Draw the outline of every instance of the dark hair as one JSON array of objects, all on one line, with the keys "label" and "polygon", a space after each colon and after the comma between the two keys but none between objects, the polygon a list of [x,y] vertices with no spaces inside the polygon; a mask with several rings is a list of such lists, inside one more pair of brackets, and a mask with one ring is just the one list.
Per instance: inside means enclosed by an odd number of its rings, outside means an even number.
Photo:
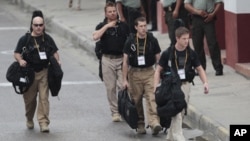
[{"label": "dark hair", "polygon": [[116,4],[114,2],[108,1],[107,2],[104,8],[105,13],[107,8],[108,7],[116,7]]},{"label": "dark hair", "polygon": [[134,22],[134,23],[137,27],[139,20],[141,22],[145,22],[146,20],[146,18],[142,16],[137,18],[136,18]]},{"label": "dark hair", "polygon": [[36,16],[37,17],[42,17],[40,18],[44,19],[42,11],[38,10],[34,10],[36,11],[33,11],[31,20],[30,31],[31,33],[33,30],[32,28],[33,20]]}]

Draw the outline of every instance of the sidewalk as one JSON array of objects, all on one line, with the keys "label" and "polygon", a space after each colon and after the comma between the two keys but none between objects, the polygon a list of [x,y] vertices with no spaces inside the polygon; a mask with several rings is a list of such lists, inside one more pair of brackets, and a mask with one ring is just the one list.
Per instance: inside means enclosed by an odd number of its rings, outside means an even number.
[{"label": "sidewalk", "polygon": [[[188,116],[186,117],[184,122],[193,128],[198,128],[204,131],[209,141],[229,141],[229,124],[250,124],[250,113],[245,111],[244,108],[250,107],[250,98],[249,93],[250,87],[250,81],[244,77],[235,72],[235,70],[224,64],[224,76],[215,76],[215,72],[212,67],[210,58],[208,56],[207,61],[207,73],[210,89],[210,94],[206,95],[203,94],[203,87],[198,77],[195,78],[195,86],[192,86],[192,88],[189,108],[188,111]],[[94,47],[95,43],[92,39],[92,33],[95,29],[95,27],[104,17],[104,8],[105,0],[82,0],[82,10],[77,12],[76,7],[72,9],[68,8],[68,1],[56,0],[18,0],[21,1],[18,5],[27,12],[31,12],[36,9],[39,9],[43,11],[46,19],[46,27],[49,31],[62,36],[72,41],[76,48],[81,48],[88,51],[94,55]],[[162,34],[158,32],[154,32],[154,34],[158,40],[162,50],[166,49],[169,45],[169,41],[168,34]]]}]

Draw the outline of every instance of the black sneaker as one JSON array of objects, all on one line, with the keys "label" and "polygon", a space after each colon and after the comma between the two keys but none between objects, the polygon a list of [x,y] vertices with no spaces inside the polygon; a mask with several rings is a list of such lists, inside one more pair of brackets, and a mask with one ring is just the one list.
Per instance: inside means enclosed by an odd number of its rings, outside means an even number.
[{"label": "black sneaker", "polygon": [[223,71],[221,70],[217,70],[219,71],[216,71],[215,75],[218,76],[222,76],[223,75]]}]

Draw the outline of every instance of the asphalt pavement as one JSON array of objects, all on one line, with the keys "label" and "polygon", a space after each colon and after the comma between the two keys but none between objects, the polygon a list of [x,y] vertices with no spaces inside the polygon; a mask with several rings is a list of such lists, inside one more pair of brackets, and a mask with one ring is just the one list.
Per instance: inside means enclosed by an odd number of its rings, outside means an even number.
[{"label": "asphalt pavement", "polygon": [[[195,84],[191,89],[191,96],[188,108],[188,115],[185,117],[184,122],[191,127],[203,130],[205,135],[209,141],[229,141],[229,128],[231,124],[250,124],[250,113],[245,110],[246,108],[250,107],[250,98],[249,93],[250,87],[250,81],[246,78],[238,73],[228,65],[224,64],[224,76],[215,76],[215,72],[212,67],[210,57],[207,55],[207,69],[206,71],[210,90],[208,95],[203,94],[203,88],[198,76],[194,79]],[[97,24],[103,20],[104,16],[104,8],[105,0],[82,0],[81,5],[82,10],[76,10],[76,2],[72,9],[68,7],[68,0],[17,0],[16,6],[16,8],[20,8],[25,12],[31,13],[34,9],[39,9],[43,11],[46,19],[46,26],[49,31],[57,34],[73,42],[75,48],[81,48],[87,51],[94,56],[94,47],[95,43],[92,39],[92,34]],[[168,33],[163,34],[156,31],[154,34],[158,40],[162,50],[166,49],[169,45]]]}]

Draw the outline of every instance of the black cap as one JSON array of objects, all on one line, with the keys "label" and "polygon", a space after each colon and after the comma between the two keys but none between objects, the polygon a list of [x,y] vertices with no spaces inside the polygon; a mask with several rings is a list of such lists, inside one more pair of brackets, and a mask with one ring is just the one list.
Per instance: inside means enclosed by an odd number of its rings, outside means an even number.
[{"label": "black cap", "polygon": [[33,11],[32,17],[32,21],[35,17],[39,17],[43,18],[43,14],[42,11],[38,10],[34,10],[36,11]]},{"label": "black cap", "polygon": [[44,19],[43,14],[41,10],[35,10],[34,12],[33,10],[32,16],[30,28],[30,32],[32,32],[32,28],[33,20],[35,17],[42,17],[40,18]]}]

